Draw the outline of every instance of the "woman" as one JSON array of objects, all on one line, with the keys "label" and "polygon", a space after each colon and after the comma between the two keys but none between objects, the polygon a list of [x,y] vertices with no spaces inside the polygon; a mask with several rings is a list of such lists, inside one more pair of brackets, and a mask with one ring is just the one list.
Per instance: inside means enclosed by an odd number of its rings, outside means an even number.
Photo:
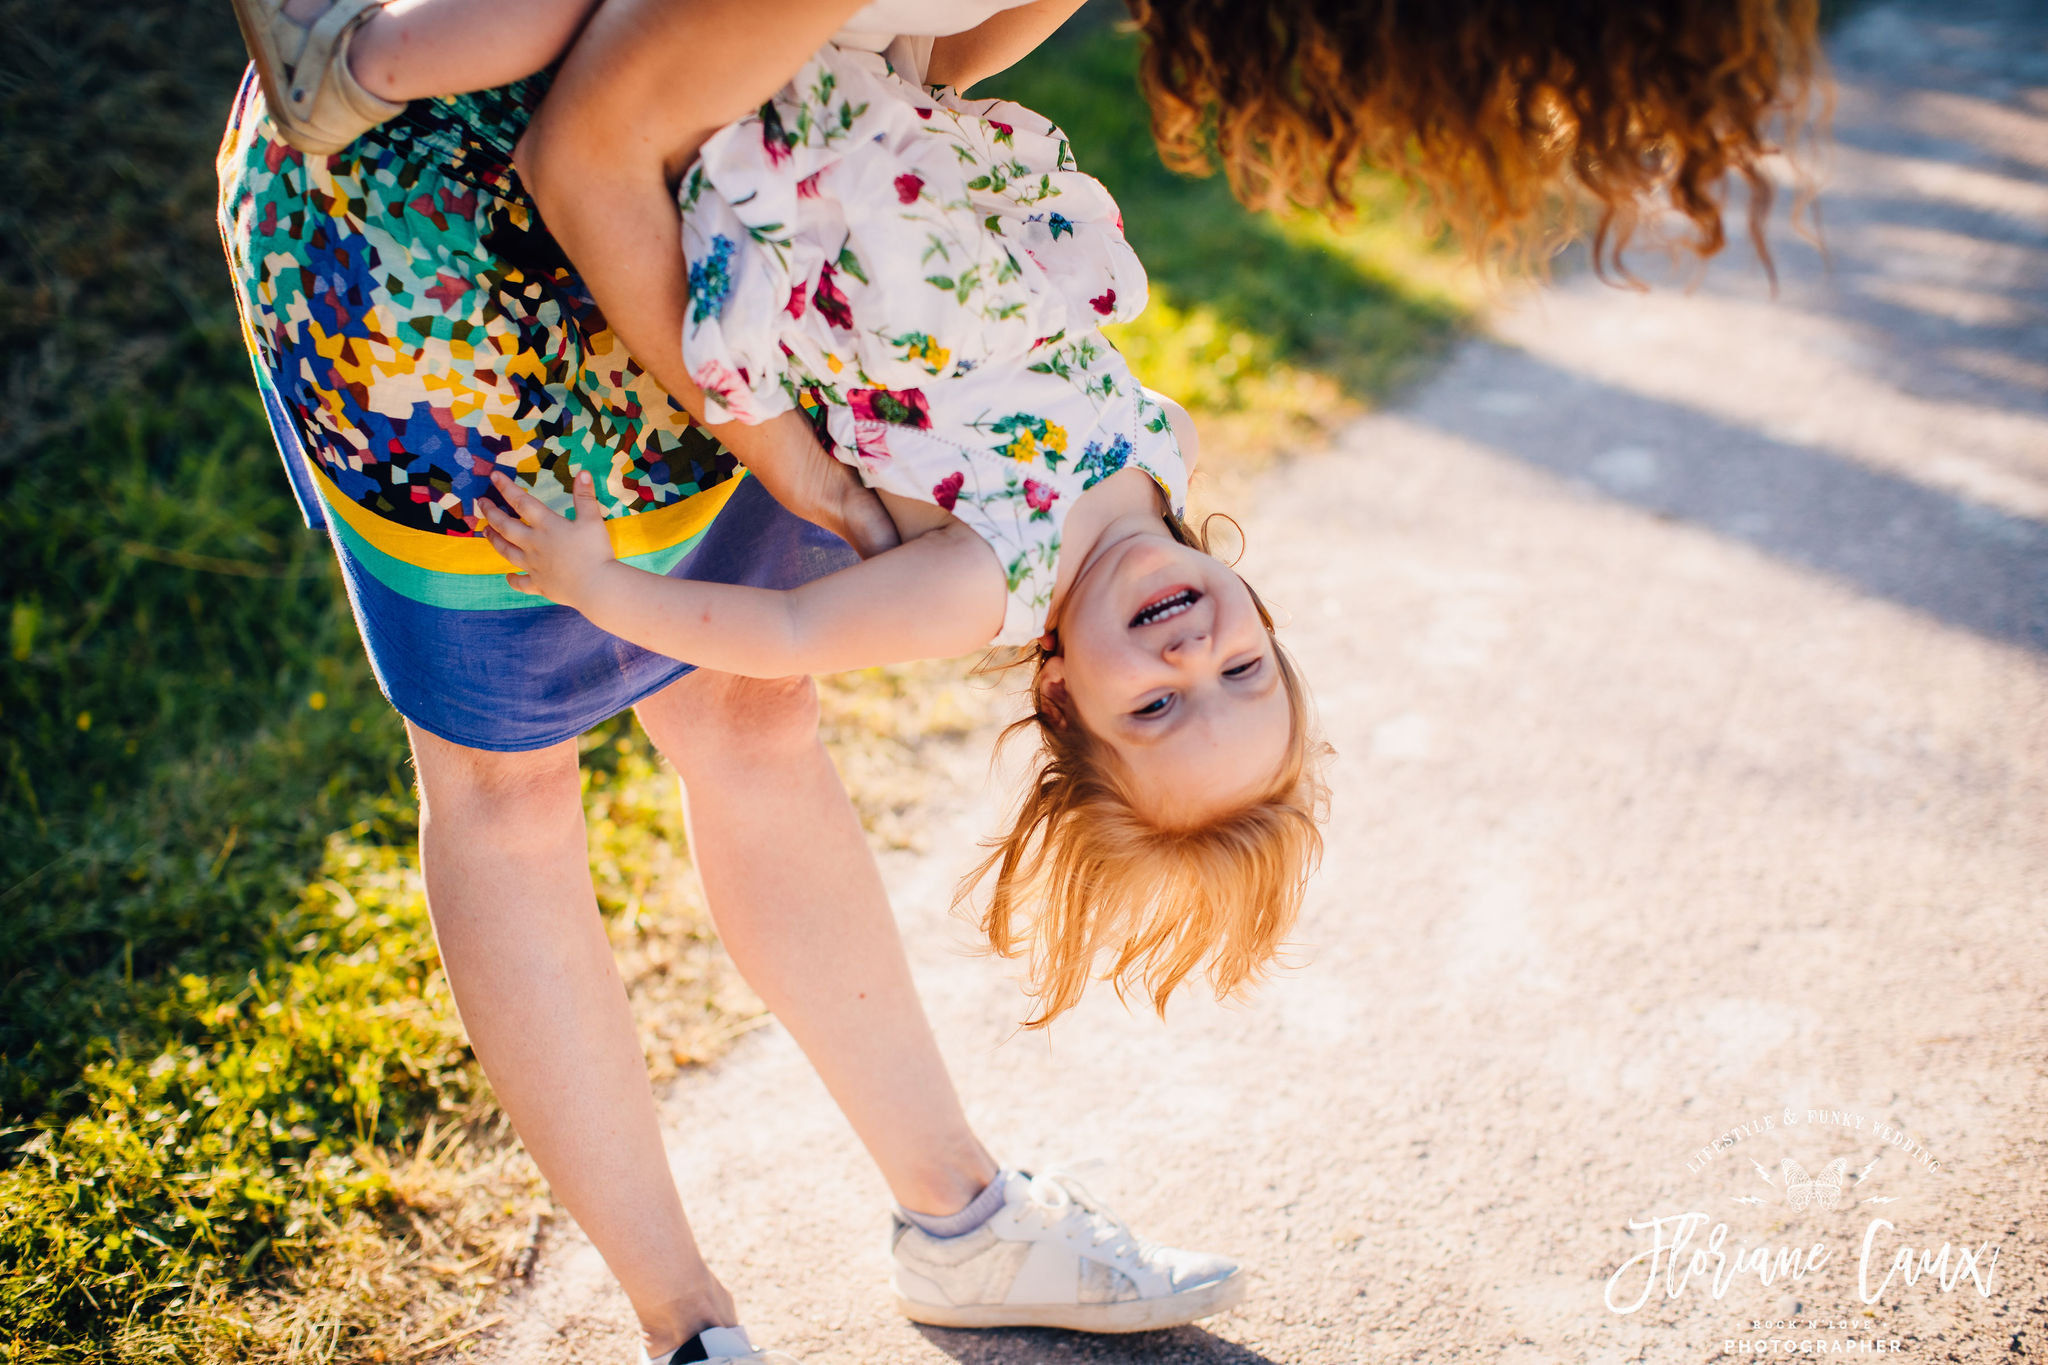
[{"label": "woman", "polygon": [[[597,916],[585,860],[574,735],[629,704],[682,777],[691,845],[718,928],[736,964],[815,1064],[896,1196],[897,1299],[916,1320],[966,1326],[1041,1323],[1115,1331],[1185,1322],[1235,1303],[1244,1277],[1231,1262],[1139,1244],[1066,1181],[999,1170],[969,1127],[921,1013],[875,868],[816,732],[808,680],[761,683],[695,672],[591,631],[572,613],[510,593],[475,529],[475,503],[493,469],[512,469],[565,502],[572,470],[594,474],[618,551],[659,572],[786,585],[844,562],[847,551],[735,476],[734,456],[767,471],[820,519],[852,527],[859,506],[809,471],[833,469],[799,420],[705,433],[679,351],[686,283],[672,185],[705,135],[758,104],[828,37],[878,47],[960,88],[1028,52],[1079,0],[856,5],[844,0],[782,0],[766,24],[759,0],[611,0],[590,21],[539,107],[540,80],[413,107],[334,157],[308,162],[276,140],[248,83],[222,153],[223,227],[259,372],[296,488],[332,533],[378,678],[406,718],[421,778],[423,868],[445,967],[478,1057],[531,1153],[628,1292],[650,1358],[759,1360],[724,1289],[698,1255],[672,1182],[626,1001]],[[1184,159],[1213,140],[1233,183],[1253,202],[1344,200],[1348,171],[1365,160],[1397,163],[1429,187],[1439,211],[1483,240],[1522,232],[1562,187],[1589,193],[1599,206],[1603,264],[1657,194],[1687,216],[1702,254],[1719,249],[1719,184],[1732,169],[1759,191],[1770,120],[1797,106],[1815,59],[1807,0],[1543,8],[1133,0],[1148,43],[1146,82],[1165,147]]]}]

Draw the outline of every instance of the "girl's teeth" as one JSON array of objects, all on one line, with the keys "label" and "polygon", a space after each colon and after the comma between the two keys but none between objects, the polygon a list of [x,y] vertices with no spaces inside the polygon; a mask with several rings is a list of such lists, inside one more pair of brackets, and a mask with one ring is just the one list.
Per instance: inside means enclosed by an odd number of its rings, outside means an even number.
[{"label": "girl's teeth", "polygon": [[1133,626],[1153,624],[1169,619],[1190,609],[1200,595],[1190,591],[1184,591],[1143,610],[1133,620]]}]

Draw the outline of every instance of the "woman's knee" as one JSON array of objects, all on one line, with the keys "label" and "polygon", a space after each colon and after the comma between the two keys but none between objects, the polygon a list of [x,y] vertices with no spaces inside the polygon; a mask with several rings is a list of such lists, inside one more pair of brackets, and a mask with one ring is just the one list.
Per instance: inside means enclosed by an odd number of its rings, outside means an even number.
[{"label": "woman's knee", "polygon": [[806,676],[760,680],[699,670],[640,704],[637,714],[657,747],[686,777],[691,767],[728,761],[759,762],[809,750],[817,744],[819,713],[816,685]]},{"label": "woman's knee", "polygon": [[407,722],[418,778],[423,819],[470,818],[504,830],[537,830],[553,820],[580,816],[581,798],[576,745],[572,740],[540,750],[507,753],[474,749],[439,738]]}]

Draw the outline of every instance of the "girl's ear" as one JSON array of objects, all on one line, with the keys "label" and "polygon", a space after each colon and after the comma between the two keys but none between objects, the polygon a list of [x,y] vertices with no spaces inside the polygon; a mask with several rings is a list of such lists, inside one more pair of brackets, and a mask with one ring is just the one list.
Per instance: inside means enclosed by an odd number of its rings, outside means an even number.
[{"label": "girl's ear", "polygon": [[1034,687],[1040,716],[1049,724],[1063,730],[1069,726],[1071,714],[1071,702],[1065,680],[1064,657],[1053,655],[1042,661]]}]

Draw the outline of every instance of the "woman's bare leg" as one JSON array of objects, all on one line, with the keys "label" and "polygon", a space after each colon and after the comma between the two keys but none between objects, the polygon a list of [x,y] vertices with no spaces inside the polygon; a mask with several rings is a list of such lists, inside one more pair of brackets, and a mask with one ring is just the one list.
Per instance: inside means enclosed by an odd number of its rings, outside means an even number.
[{"label": "woman's bare leg", "polygon": [[[506,1111],[558,1197],[598,1248],[634,1305],[650,1355],[667,1351],[706,1326],[736,1323],[733,1300],[700,1258],[672,1180],[635,1030],[590,884],[574,744],[526,754],[487,754],[410,730],[421,783],[421,855],[440,952],[473,1046]],[[809,1056],[901,1202],[918,1212],[949,1213],[969,1202],[997,1170],[967,1123],[918,1000],[870,850],[817,734],[816,695],[807,679],[764,682],[697,672],[641,706],[643,724],[684,777],[692,850],[727,951]]]},{"label": "woman's bare leg", "polygon": [[428,900],[442,960],[470,1040],[507,1114],[554,1191],[604,1257],[633,1304],[650,1354],[659,1356],[709,1325],[736,1325],[733,1301],[703,1261],[689,1229],[669,1166],[627,998],[600,920],[590,876],[574,743],[517,755],[465,749],[409,726],[420,783],[422,857]]},{"label": "woman's bare leg", "polygon": [[818,739],[816,693],[808,678],[765,681],[698,672],[639,706],[640,720],[682,777],[691,850],[723,943],[745,977],[802,1047],[902,1204],[915,1211],[945,1215],[966,1205],[998,1170],[968,1124],[918,998],[873,856],[836,771]]}]

